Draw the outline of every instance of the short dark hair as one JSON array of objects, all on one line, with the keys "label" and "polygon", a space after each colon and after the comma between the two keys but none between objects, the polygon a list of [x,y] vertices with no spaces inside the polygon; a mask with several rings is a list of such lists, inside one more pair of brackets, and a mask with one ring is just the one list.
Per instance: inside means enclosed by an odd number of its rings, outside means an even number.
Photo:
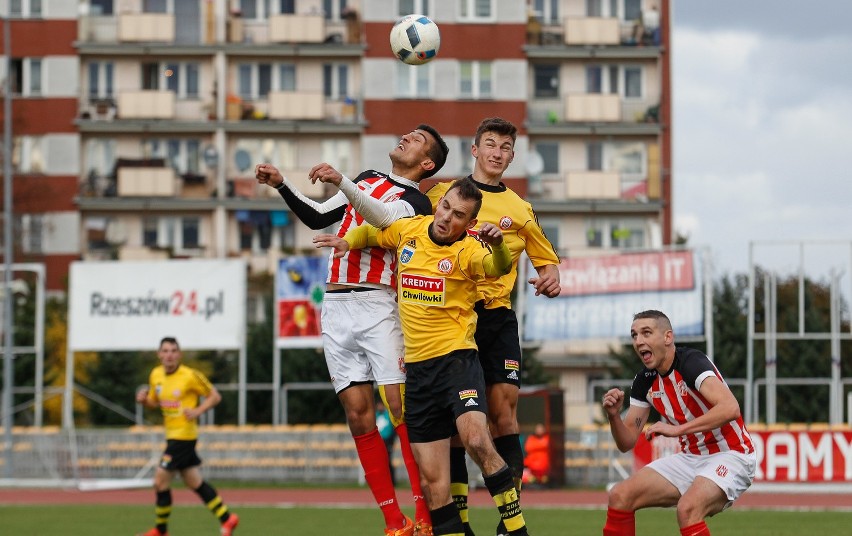
[{"label": "short dark hair", "polygon": [[481,207],[483,197],[481,192],[473,180],[469,177],[455,180],[448,189],[445,195],[449,194],[453,189],[457,189],[459,197],[464,200],[471,200],[475,201],[474,211],[471,218],[476,218]]},{"label": "short dark hair", "polygon": [[430,177],[436,174],[445,164],[449,150],[447,145],[437,130],[433,127],[427,124],[419,124],[416,129],[426,131],[434,138],[435,142],[431,144],[429,148],[426,152],[435,165],[431,170],[425,170],[421,176],[421,179]]},{"label": "short dark hair", "polygon": [[161,339],[160,343],[159,348],[162,348],[163,344],[166,343],[174,344],[178,349],[180,349],[180,345],[175,337],[167,336]]},{"label": "short dark hair", "polygon": [[476,131],[474,141],[474,145],[479,146],[481,136],[486,132],[494,132],[501,135],[510,136],[514,144],[516,140],[517,134],[517,127],[509,121],[499,117],[490,117],[482,120]]},{"label": "short dark hair", "polygon": [[658,310],[645,310],[634,315],[633,320],[635,321],[641,319],[653,319],[667,331],[671,331],[673,330],[671,322],[667,315]]}]

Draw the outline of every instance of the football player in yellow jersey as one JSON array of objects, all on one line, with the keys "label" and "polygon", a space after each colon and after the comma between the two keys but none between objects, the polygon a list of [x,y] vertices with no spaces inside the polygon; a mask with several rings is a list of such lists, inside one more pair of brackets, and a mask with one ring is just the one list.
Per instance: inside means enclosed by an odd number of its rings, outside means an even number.
[{"label": "football player in yellow jersey", "polygon": [[511,268],[511,256],[498,226],[482,223],[477,238],[467,232],[476,225],[482,194],[470,178],[455,181],[438,204],[435,215],[400,219],[381,230],[368,226],[361,226],[351,231],[343,238],[328,234],[314,237],[317,247],[334,247],[339,255],[352,248],[376,245],[396,252],[398,263],[397,290],[406,351],[405,359],[407,372],[405,410],[412,447],[420,469],[432,521],[433,535],[464,535],[464,526],[450,491],[449,468],[450,437],[457,435],[482,470],[486,485],[510,534],[528,535],[510,468],[497,452],[488,430],[484,378],[474,339],[476,315],[472,308],[477,292],[477,283],[507,274]]},{"label": "football player in yellow jersey", "polygon": [[[179,471],[186,486],[195,491],[221,524],[220,532],[224,536],[230,536],[239,523],[239,517],[230,511],[216,491],[209,483],[203,480],[200,469],[201,461],[196,452],[198,433],[197,418],[220,402],[221,396],[218,391],[201,372],[181,364],[181,352],[177,340],[172,337],[164,337],[159,344],[158,355],[161,364],[153,369],[149,377],[149,388],[138,391],[136,401],[152,409],[160,409],[163,417],[167,443],[154,477],[154,486],[156,493],[156,526],[143,534],[143,536],[155,536],[168,535],[167,526],[172,504],[170,485],[174,473]],[[199,404],[199,397],[204,397],[204,401]]]},{"label": "football player in yellow jersey", "polygon": [[[524,249],[538,274],[527,282],[535,286],[536,294],[553,298],[560,293],[559,257],[545,235],[530,204],[501,182],[502,177],[514,157],[514,145],[518,130],[513,124],[501,118],[485,118],[477,128],[471,153],[476,160],[471,178],[484,196],[478,218],[480,222],[489,222],[499,226],[512,256],[512,270],[506,275],[479,285],[475,308],[478,318],[475,337],[487,387],[489,427],[497,450],[510,466],[518,489],[523,472],[523,453],[520,442],[517,407],[522,368],[522,357],[518,333],[518,320],[512,308],[510,294],[517,279],[517,264]],[[461,512],[466,536],[472,536],[467,512],[468,479],[464,449],[458,440],[454,439],[451,451],[451,477],[454,499]],[[440,182],[427,192],[434,208],[451,184]],[[508,533],[501,522],[496,531],[498,536]]]}]

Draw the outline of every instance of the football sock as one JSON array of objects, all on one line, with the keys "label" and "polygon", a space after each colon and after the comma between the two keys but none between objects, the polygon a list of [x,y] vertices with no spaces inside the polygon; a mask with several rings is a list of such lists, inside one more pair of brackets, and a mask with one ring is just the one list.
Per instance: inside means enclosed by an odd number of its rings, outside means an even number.
[{"label": "football sock", "polygon": [[700,522],[680,529],[680,534],[683,536],[710,536],[710,532],[707,526],[705,520]]},{"label": "football sock", "polygon": [[172,495],[170,489],[163,491],[156,491],[155,521],[157,530],[162,534],[166,534],[168,522],[172,507]]},{"label": "football sock", "polygon": [[377,428],[365,434],[353,437],[358,455],[365,474],[365,479],[384,517],[386,527],[395,529],[402,528],[405,523],[405,518],[399,506],[389,472],[389,460],[386,448]]},{"label": "football sock", "polygon": [[631,511],[625,511],[619,510],[609,507],[607,511],[606,523],[603,529],[603,536],[635,536],[635,513]]},{"label": "football sock", "polygon": [[222,499],[211,485],[204,480],[198,488],[194,490],[200,497],[209,510],[219,519],[220,523],[224,523],[230,516],[228,508],[224,503]]},{"label": "football sock", "polygon": [[528,535],[523,515],[520,505],[517,491],[513,483],[511,471],[507,465],[494,473],[484,477],[485,484],[498,508],[502,522],[510,535]]},{"label": "football sock", "polygon": [[[510,434],[493,439],[495,446],[498,453],[508,465],[510,469],[516,490],[520,495],[523,472],[523,451],[521,447],[520,438],[518,434]],[[497,534],[508,533],[501,518],[496,530]]]},{"label": "football sock", "polygon": [[463,536],[464,530],[459,514],[458,510],[452,502],[442,507],[429,512],[433,523],[432,527],[434,536]]},{"label": "football sock", "polygon": [[464,532],[466,536],[475,536],[469,524],[469,513],[467,504],[469,483],[465,455],[465,449],[462,447],[451,447],[450,452],[451,486],[451,495],[457,508],[464,527]]},{"label": "football sock", "polygon": [[432,525],[428,506],[420,484],[420,473],[410,445],[406,424],[402,423],[395,428],[396,432],[400,440],[400,444],[403,460],[408,473],[415,505],[415,521],[419,521]]}]

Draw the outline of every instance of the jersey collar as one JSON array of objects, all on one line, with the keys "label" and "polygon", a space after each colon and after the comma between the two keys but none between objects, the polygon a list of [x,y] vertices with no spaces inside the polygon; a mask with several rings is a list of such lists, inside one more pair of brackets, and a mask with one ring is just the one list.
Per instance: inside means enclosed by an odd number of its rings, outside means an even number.
[{"label": "jersey collar", "polygon": [[389,176],[392,180],[396,182],[410,187],[417,188],[419,186],[417,182],[410,180],[412,179],[405,178],[390,171]]}]

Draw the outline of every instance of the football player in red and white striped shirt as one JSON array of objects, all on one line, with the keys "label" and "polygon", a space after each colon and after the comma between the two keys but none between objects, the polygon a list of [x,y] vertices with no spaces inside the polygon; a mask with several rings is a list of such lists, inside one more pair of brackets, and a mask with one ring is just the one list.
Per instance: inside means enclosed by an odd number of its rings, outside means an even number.
[{"label": "football player in red and white striped shirt", "polygon": [[[420,531],[431,534],[431,521],[420,483],[420,476],[410,445],[403,415],[403,402],[405,378],[404,345],[396,299],[396,254],[377,246],[349,251],[342,259],[330,256],[326,292],[322,305],[321,320],[324,353],[333,386],[345,410],[348,424],[369,486],[384,516],[386,536],[412,536],[416,524]],[[436,173],[446,161],[448,148],[438,132],[429,125],[419,125],[415,130],[403,136],[389,153],[392,166],[389,174],[369,170],[343,182],[366,193],[372,201],[385,204],[395,217],[431,215],[431,202],[418,188],[419,181]],[[366,224],[363,217],[341,192],[321,203],[305,197],[271,164],[258,164],[255,169],[258,182],[276,188],[296,216],[312,229],[317,230],[339,223],[336,234],[341,237],[354,228]],[[373,381],[377,383],[399,438],[415,501],[415,520],[408,519],[400,510],[390,474],[387,451],[376,426]],[[319,164],[311,170],[309,177],[312,181],[329,179],[334,175],[339,183],[344,177],[329,164]]]},{"label": "football player in red and white striped shirt", "polygon": [[[609,496],[607,518],[603,531],[603,536],[635,536],[635,511],[642,508],[676,506],[678,522],[682,536],[709,536],[710,532],[704,520],[730,506],[751,484],[755,476],[756,460],[753,444],[741,416],[739,404],[715,366],[705,354],[693,349],[675,347],[673,330],[669,318],[661,311],[649,310],[635,314],[631,329],[632,345],[645,367],[634,378],[631,390],[630,406],[624,417],[620,418],[625,396],[621,389],[611,389],[603,396],[603,407],[608,417],[612,435],[619,450],[624,453],[632,449],[643,432],[648,440],[657,435],[680,438],[681,452],[657,459],[611,489]],[[660,420],[644,429],[652,407],[660,414]]]}]

